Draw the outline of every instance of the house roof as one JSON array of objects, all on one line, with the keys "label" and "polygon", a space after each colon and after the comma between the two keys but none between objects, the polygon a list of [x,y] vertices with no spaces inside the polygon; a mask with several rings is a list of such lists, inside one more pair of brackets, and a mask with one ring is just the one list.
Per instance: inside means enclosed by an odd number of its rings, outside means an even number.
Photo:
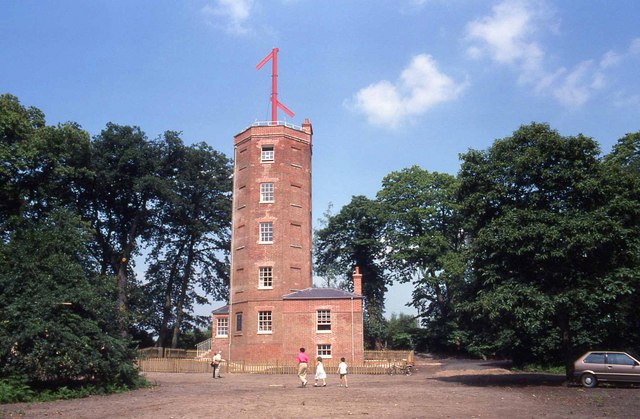
[{"label": "house roof", "polygon": [[229,305],[226,305],[212,311],[212,314],[229,314]]},{"label": "house roof", "polygon": [[283,296],[283,299],[287,300],[298,299],[349,299],[353,298],[362,299],[361,295],[356,294],[346,291],[334,288],[307,288]]},{"label": "house roof", "polygon": [[[296,291],[282,297],[283,300],[310,300],[333,299],[349,299],[353,298],[358,299],[363,299],[362,295],[357,294],[334,288],[317,288],[314,287]],[[226,305],[212,311],[212,315],[220,315],[229,314],[229,305]]]}]

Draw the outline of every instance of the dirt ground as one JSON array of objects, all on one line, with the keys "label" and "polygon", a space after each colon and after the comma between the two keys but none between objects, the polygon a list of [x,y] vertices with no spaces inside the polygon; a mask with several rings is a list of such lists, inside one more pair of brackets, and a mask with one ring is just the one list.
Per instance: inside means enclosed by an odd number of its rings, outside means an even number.
[{"label": "dirt ground", "polygon": [[0,418],[20,417],[93,418],[206,418],[214,417],[233,418],[330,418],[353,417],[426,418],[531,418],[535,417],[560,418],[570,417],[581,418],[632,418],[640,416],[640,387],[601,387],[590,389],[566,385],[562,376],[522,373],[511,373],[495,363],[461,360],[434,360],[422,358],[416,366],[417,371],[411,376],[379,376],[349,375],[349,388],[340,387],[337,376],[330,373],[327,388],[314,388],[311,380],[307,388],[300,388],[296,375],[224,374],[222,379],[213,380],[209,374],[184,374],[146,373],[147,379],[156,386],[123,394],[44,403],[0,405]]}]

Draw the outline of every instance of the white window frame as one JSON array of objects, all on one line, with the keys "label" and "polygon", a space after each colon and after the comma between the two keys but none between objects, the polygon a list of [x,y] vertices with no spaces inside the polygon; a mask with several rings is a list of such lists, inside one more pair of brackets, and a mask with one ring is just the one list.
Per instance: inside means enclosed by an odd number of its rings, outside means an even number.
[{"label": "white window frame", "polygon": [[317,333],[331,333],[331,310],[327,309],[318,309],[316,312],[316,329]]},{"label": "white window frame", "polygon": [[272,334],[272,311],[268,310],[258,311],[258,334]]},{"label": "white window frame", "polygon": [[228,337],[229,321],[230,320],[226,317],[219,317],[221,318],[217,318],[216,325],[216,337]]},{"label": "white window frame", "polygon": [[260,203],[271,203],[275,202],[274,186],[274,182],[265,182],[260,184]]},{"label": "white window frame", "polygon": [[317,356],[321,357],[325,359],[331,359],[332,357],[332,349],[331,344],[318,344],[317,347]]},{"label": "white window frame", "polygon": [[273,162],[274,160],[275,155],[274,150],[274,146],[272,145],[262,145],[261,148],[261,162]]},{"label": "white window frame", "polygon": [[258,289],[273,289],[273,266],[261,266],[258,270]]},{"label": "white window frame", "polygon": [[260,222],[259,225],[259,243],[273,243],[273,222],[268,221],[270,222]]}]

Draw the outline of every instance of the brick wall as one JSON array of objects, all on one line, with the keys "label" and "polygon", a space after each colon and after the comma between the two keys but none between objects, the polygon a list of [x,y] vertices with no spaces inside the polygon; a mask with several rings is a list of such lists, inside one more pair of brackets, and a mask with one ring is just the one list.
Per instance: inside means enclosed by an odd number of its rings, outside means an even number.
[{"label": "brick wall", "polygon": [[[308,355],[313,359],[318,355],[317,350],[318,345],[331,345],[331,358],[335,360],[344,357],[351,362],[359,362],[363,360],[363,328],[362,301],[359,297],[354,299],[282,300],[268,303],[244,303],[235,308],[236,312],[242,310],[243,316],[242,333],[235,332],[234,320],[231,323],[230,338],[213,337],[212,350],[223,350],[226,359],[256,362],[277,360],[287,362],[294,361],[300,347],[305,347]],[[272,310],[272,333],[258,333],[258,310]],[[329,310],[331,320],[331,331],[317,331],[317,310]],[[228,351],[229,339],[231,339],[231,356]]]},{"label": "brick wall", "polygon": [[[311,264],[311,134],[282,126],[260,127],[249,128],[235,137],[235,158],[233,212],[233,238],[232,297],[234,301],[269,300],[278,299],[292,289],[303,289],[312,286]],[[269,289],[258,289],[258,272],[260,267],[272,267],[274,285]],[[261,222],[271,222],[273,227],[273,242],[268,244],[259,242]],[[261,202],[260,185],[264,183],[272,183],[274,187],[274,202]],[[273,146],[274,158],[272,162],[262,162],[261,151],[263,146]]]}]

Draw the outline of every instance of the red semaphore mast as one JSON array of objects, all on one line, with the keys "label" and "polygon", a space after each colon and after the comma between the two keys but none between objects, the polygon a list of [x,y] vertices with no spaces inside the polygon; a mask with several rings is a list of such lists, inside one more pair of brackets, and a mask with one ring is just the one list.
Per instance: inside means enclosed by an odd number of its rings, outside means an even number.
[{"label": "red semaphore mast", "polygon": [[289,117],[293,117],[294,113],[287,108],[281,103],[277,100],[277,58],[278,48],[274,48],[256,67],[258,71],[267,61],[272,60],[272,82],[271,105],[271,122],[274,123],[277,121],[277,109],[278,107],[284,111]]}]

